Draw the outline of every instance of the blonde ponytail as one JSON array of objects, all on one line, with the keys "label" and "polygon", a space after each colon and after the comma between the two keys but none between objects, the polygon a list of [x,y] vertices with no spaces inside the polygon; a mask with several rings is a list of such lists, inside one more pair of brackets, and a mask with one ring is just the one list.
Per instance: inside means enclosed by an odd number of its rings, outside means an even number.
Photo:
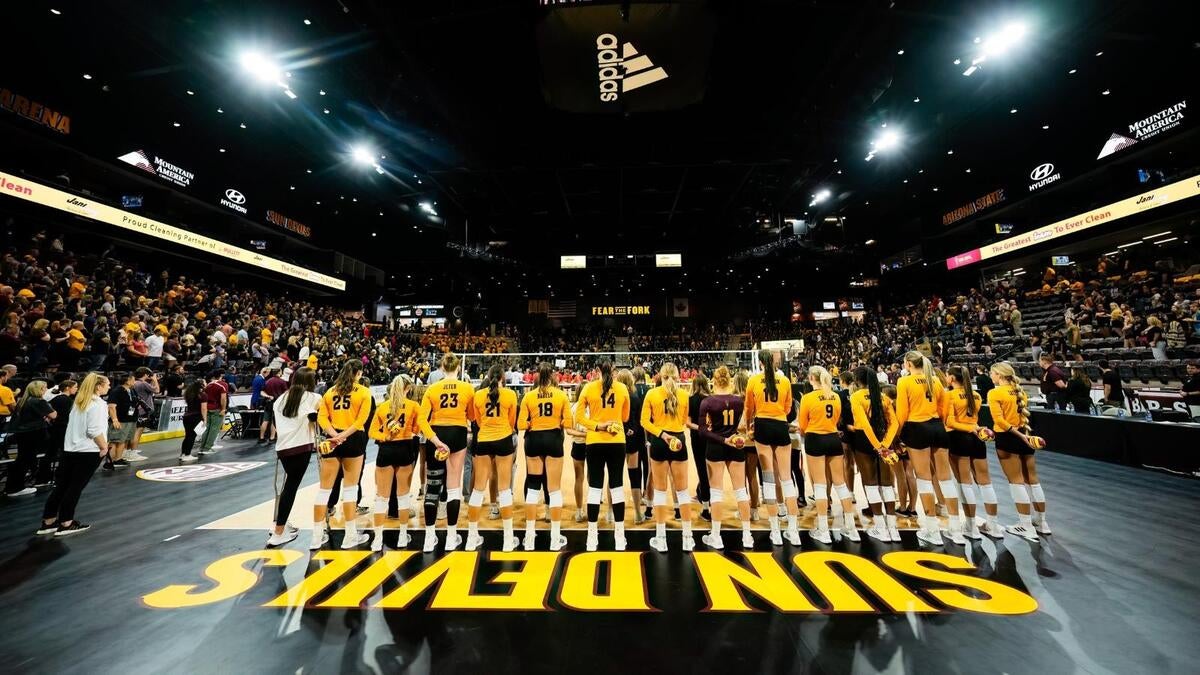
[{"label": "blonde ponytail", "polygon": [[387,399],[389,402],[388,423],[394,421],[399,413],[404,410],[403,401],[412,385],[412,380],[407,374],[400,374],[395,377],[388,386],[387,393]]},{"label": "blonde ponytail", "polygon": [[809,377],[818,381],[820,388],[824,394],[832,394],[832,377],[828,370],[821,366],[811,366],[808,372]]},{"label": "blonde ponytail", "polygon": [[664,401],[664,411],[668,416],[673,417],[677,414],[678,408],[677,387],[677,382],[679,375],[677,367],[672,362],[667,362],[661,367],[660,372],[661,385],[666,393]]},{"label": "blonde ponytail", "polygon": [[906,353],[904,359],[906,363],[916,366],[918,365],[925,378],[926,394],[929,401],[935,401],[934,379],[935,375],[930,359],[918,351],[911,351]]},{"label": "blonde ponytail", "polygon": [[86,375],[79,386],[74,403],[75,408],[80,411],[86,411],[93,399],[97,396],[96,392],[99,386],[109,382],[108,378],[95,372],[91,372]]}]

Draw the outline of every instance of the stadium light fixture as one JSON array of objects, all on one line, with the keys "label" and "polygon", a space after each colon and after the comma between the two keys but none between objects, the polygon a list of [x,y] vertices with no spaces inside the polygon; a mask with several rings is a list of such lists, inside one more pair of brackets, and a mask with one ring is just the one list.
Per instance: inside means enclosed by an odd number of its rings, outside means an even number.
[{"label": "stadium light fixture", "polygon": [[831,191],[827,189],[822,189],[813,195],[809,205],[810,207],[821,203],[828,200],[832,195]]},{"label": "stadium light fixture", "polygon": [[864,160],[871,161],[878,153],[890,151],[898,147],[902,140],[901,133],[894,129],[889,129],[884,131],[872,141],[870,151]]},{"label": "stadium light fixture", "polygon": [[356,163],[364,165],[371,165],[375,163],[375,155],[371,149],[364,145],[356,145],[351,148],[351,156]]},{"label": "stadium light fixture", "polygon": [[239,62],[242,68],[255,79],[263,83],[273,83],[278,81],[281,73],[277,65],[257,51],[246,51],[239,56]]},{"label": "stadium light fixture", "polygon": [[969,77],[981,68],[983,64],[990,58],[1002,56],[1008,52],[1015,46],[1023,42],[1029,31],[1028,24],[1023,21],[1009,21],[986,38],[975,38],[974,42],[979,45],[979,51],[971,61],[970,65],[962,74]]}]

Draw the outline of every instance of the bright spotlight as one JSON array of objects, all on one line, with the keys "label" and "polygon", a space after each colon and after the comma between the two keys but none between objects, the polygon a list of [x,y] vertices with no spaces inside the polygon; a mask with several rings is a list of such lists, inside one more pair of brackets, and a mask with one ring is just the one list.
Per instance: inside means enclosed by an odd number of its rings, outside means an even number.
[{"label": "bright spotlight", "polygon": [[1007,24],[995,33],[989,36],[982,44],[982,51],[984,55],[990,56],[1003,54],[1011,48],[1022,41],[1028,32],[1028,27],[1024,22],[1014,21]]},{"label": "bright spotlight", "polygon": [[375,157],[373,152],[367,147],[363,145],[353,146],[351,150],[351,155],[354,161],[357,163],[365,165],[370,165],[375,163]]},{"label": "bright spotlight", "polygon": [[873,143],[874,149],[877,152],[890,150],[898,146],[900,142],[900,137],[899,133],[893,130],[889,130],[880,134]]},{"label": "bright spotlight", "polygon": [[259,52],[248,51],[241,54],[239,58],[240,64],[244,70],[258,81],[266,83],[273,83],[279,80],[280,75],[280,71],[278,67]]}]

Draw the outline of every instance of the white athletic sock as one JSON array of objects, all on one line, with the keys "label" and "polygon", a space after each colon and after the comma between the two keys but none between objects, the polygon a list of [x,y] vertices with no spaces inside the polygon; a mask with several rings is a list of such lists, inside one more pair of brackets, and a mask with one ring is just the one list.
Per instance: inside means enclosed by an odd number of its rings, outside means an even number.
[{"label": "white athletic sock", "polygon": [[747,520],[743,520],[741,523],[742,531],[747,533],[751,531],[750,522]]},{"label": "white athletic sock", "polygon": [[596,536],[598,533],[598,523],[589,521],[587,530],[589,536]]},{"label": "white athletic sock", "polygon": [[718,536],[720,531],[721,526],[721,522],[714,518],[711,522],[710,533],[714,536]]},{"label": "white athletic sock", "polygon": [[501,520],[505,538],[511,538],[513,535],[513,519],[511,518]]},{"label": "white athletic sock", "polygon": [[665,537],[666,528],[665,523],[656,523],[656,537]]},{"label": "white athletic sock", "polygon": [[887,523],[886,518],[882,515],[877,515],[873,517],[873,521],[874,527],[879,528],[887,528]]},{"label": "white athletic sock", "polygon": [[478,523],[471,521],[468,525],[468,536],[474,536],[478,535]]},{"label": "white athletic sock", "polygon": [[525,526],[526,531],[527,535],[532,534],[535,532],[536,521],[531,519],[526,521]]},{"label": "white athletic sock", "polygon": [[779,521],[777,515],[772,514],[768,517],[771,531],[779,531]]},{"label": "white athletic sock", "polygon": [[789,513],[787,517],[787,526],[789,531],[793,531],[797,529],[798,523],[798,519],[797,515]]},{"label": "white athletic sock", "polygon": [[553,520],[551,523],[551,532],[552,540],[557,539],[558,536],[560,536],[561,529],[561,525],[559,521]]},{"label": "white athletic sock", "polygon": [[344,528],[344,534],[346,538],[351,539],[356,538],[358,534],[356,523],[352,521],[346,521]]},{"label": "white athletic sock", "polygon": [[692,525],[690,521],[684,520],[682,523],[682,528],[684,536],[690,536],[692,533]]},{"label": "white athletic sock", "polygon": [[447,534],[448,540],[454,539],[457,535],[457,525],[447,525]]},{"label": "white athletic sock", "polygon": [[614,534],[624,536],[625,526],[624,522],[615,522],[614,525]]},{"label": "white athletic sock", "polygon": [[855,522],[854,515],[850,513],[846,513],[844,516],[844,529],[851,530],[855,530]]},{"label": "white athletic sock", "polygon": [[829,530],[829,515],[821,514],[816,517],[817,526],[819,530]]},{"label": "white athletic sock", "polygon": [[1032,527],[1032,514],[1018,514],[1019,522],[1020,524],[1028,527]]},{"label": "white athletic sock", "polygon": [[892,528],[898,527],[898,521],[897,516],[889,513],[886,517],[886,523],[887,527]]}]

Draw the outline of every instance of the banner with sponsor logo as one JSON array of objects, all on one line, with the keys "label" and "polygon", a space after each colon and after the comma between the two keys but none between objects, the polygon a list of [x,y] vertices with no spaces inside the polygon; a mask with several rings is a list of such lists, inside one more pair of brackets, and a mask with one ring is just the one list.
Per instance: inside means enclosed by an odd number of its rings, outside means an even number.
[{"label": "banner with sponsor logo", "polygon": [[68,115],[53,109],[41,102],[34,100],[5,88],[0,88],[0,109],[9,112],[62,134],[66,135],[70,134],[71,119]]},{"label": "banner with sponsor logo", "polygon": [[311,238],[313,229],[309,226],[272,210],[266,211],[266,220],[271,223],[293,232],[307,238]]},{"label": "banner with sponsor logo", "polygon": [[1129,123],[1119,132],[1113,132],[1100,149],[1097,160],[1110,156],[1126,149],[1142,141],[1150,139],[1163,133],[1178,129],[1184,122],[1188,102],[1184,99],[1176,102],[1141,119]]},{"label": "banner with sponsor logo", "polygon": [[950,257],[946,261],[947,269],[953,269],[1005,254],[1139,213],[1195,196],[1200,193],[1200,173],[1192,177],[1095,209],[1055,222],[1037,229]]},{"label": "banner with sponsor logo", "polygon": [[80,216],[212,254],[225,259],[341,291],[347,289],[345,281],[246,249],[198,234],[87,199],[23,178],[0,174],[0,193],[9,196]]},{"label": "banner with sponsor logo", "polygon": [[194,172],[174,164],[154,154],[138,149],[119,156],[118,160],[180,187],[189,187],[195,178]]},{"label": "banner with sponsor logo", "polygon": [[651,316],[651,305],[645,304],[643,305],[596,305],[591,307],[590,316]]},{"label": "banner with sponsor logo", "polygon": [[942,226],[947,226],[972,216],[1006,200],[1006,191],[1002,187],[942,215]]},{"label": "banner with sponsor logo", "polygon": [[579,113],[616,113],[676,109],[699,102],[705,95],[709,59],[715,32],[715,17],[708,7],[698,4],[635,3],[623,6],[612,4],[555,8],[548,11],[536,29],[542,66],[543,97],[551,107]]},{"label": "banner with sponsor logo", "polygon": [[244,215],[248,213],[247,202],[246,196],[239,190],[232,188],[226,188],[219,202],[224,207]]}]

